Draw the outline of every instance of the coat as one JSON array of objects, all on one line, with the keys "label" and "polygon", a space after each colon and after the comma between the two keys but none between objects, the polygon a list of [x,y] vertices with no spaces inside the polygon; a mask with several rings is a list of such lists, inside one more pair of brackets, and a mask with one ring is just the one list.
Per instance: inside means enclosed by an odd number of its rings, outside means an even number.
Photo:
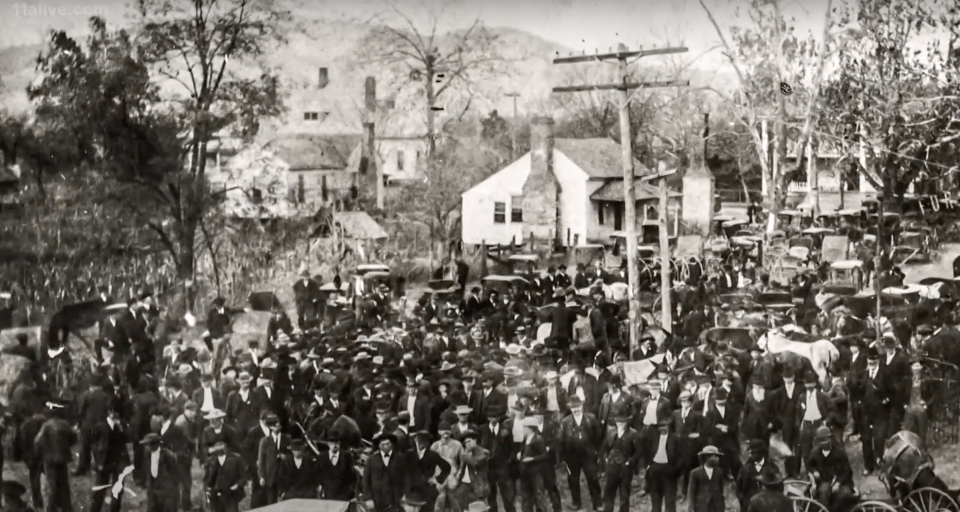
[{"label": "coat", "polygon": [[258,477],[265,481],[264,486],[269,487],[273,487],[276,485],[280,458],[289,449],[290,441],[290,437],[283,433],[279,438],[279,447],[273,437],[263,437],[259,442],[257,465]]},{"label": "coat", "polygon": [[[485,496],[489,493],[488,470],[488,463],[490,456],[490,452],[479,445],[475,445],[470,449],[465,448],[462,454],[462,459],[463,463],[457,476],[457,480],[460,486],[469,485],[472,491],[472,496]],[[470,483],[464,481],[468,473]]]},{"label": "coat", "polygon": [[375,453],[369,457],[364,469],[363,482],[363,492],[365,498],[374,502],[374,511],[379,512],[384,512],[400,510],[402,498],[408,488],[408,474],[404,457],[400,454],[394,452],[389,458],[389,462],[385,463],[381,453]]},{"label": "coat", "polygon": [[766,457],[759,472],[756,468],[756,464],[751,460],[743,464],[737,476],[735,486],[735,492],[737,497],[741,504],[741,508],[746,508],[752,497],[763,490],[763,487],[757,479],[762,472],[768,470],[776,465]]},{"label": "coat", "polygon": [[[226,403],[223,396],[217,388],[211,386],[211,396],[214,408],[220,410],[225,410]],[[193,391],[192,398],[193,401],[196,405],[199,413],[204,402],[204,388],[201,386]]]},{"label": "coat", "polygon": [[[431,404],[429,398],[418,393],[414,402],[414,410],[411,416],[410,427],[416,431],[424,429],[429,431],[431,427]],[[407,410],[408,394],[405,390],[401,395],[398,401],[398,412],[402,412]]]},{"label": "coat", "polygon": [[319,479],[319,484],[322,488],[323,498],[328,500],[345,501],[352,499],[355,491],[356,477],[353,457],[349,451],[341,450],[338,456],[336,466],[332,463],[329,453],[322,452],[315,461]]},{"label": "coat", "polygon": [[208,457],[204,470],[204,482],[207,492],[219,499],[238,503],[245,495],[245,474],[243,461],[240,456],[227,450],[223,464],[216,455]]},{"label": "coat", "polygon": [[249,430],[259,422],[259,416],[261,405],[257,400],[257,394],[251,389],[245,401],[239,391],[235,391],[231,393],[227,399],[225,412],[229,421],[235,422],[236,427],[243,431]]},{"label": "coat", "polygon": [[706,471],[703,466],[699,466],[690,473],[687,494],[688,504],[690,512],[725,512],[724,495],[724,475],[719,466],[712,469],[712,477],[708,477]]},{"label": "coat", "polygon": [[501,424],[495,435],[489,422],[479,428],[479,437],[478,444],[490,453],[487,464],[489,471],[494,472],[506,471],[509,466],[514,459],[513,441],[511,432]]},{"label": "coat", "polygon": [[579,426],[572,414],[566,416],[560,422],[560,453],[564,459],[569,460],[574,457],[595,457],[602,443],[605,432],[599,421],[594,415],[584,412]]},{"label": "coat", "polygon": [[152,452],[147,448],[143,468],[143,477],[147,491],[147,504],[146,508],[148,512],[175,512],[178,508],[178,495],[181,473],[181,469],[176,459],[176,455],[171,450],[161,447],[159,451],[159,460],[157,476],[153,477],[151,462]]},{"label": "coat", "polygon": [[794,509],[792,500],[779,491],[769,489],[765,489],[751,498],[747,507],[746,512],[793,512]]},{"label": "coat", "polygon": [[44,422],[34,440],[35,446],[40,447],[41,456],[45,464],[56,464],[61,465],[69,464],[72,459],[72,447],[77,441],[77,434],[73,427],[65,420],[57,418],[52,418]]},{"label": "coat", "polygon": [[121,470],[129,464],[129,454],[127,450],[127,437],[121,425],[117,424],[113,429],[104,421],[97,425],[92,431],[92,442],[93,446],[92,457],[97,467],[102,467],[106,470]]},{"label": "coat", "polygon": [[318,499],[317,489],[321,482],[322,473],[316,459],[307,457],[302,458],[300,468],[297,467],[292,455],[281,460],[280,467],[280,477],[278,481],[278,493],[281,500],[298,499]]}]

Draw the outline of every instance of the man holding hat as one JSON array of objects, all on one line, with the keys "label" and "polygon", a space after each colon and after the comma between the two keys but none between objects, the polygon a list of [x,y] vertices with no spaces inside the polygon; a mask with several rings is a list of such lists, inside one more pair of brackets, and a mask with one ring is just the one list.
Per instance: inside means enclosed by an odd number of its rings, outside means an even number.
[{"label": "man holding hat", "polygon": [[228,449],[227,443],[220,438],[210,448],[210,456],[207,460],[204,470],[204,483],[210,506],[211,512],[238,512],[240,502],[245,495],[244,485],[245,481],[244,463],[240,456]]},{"label": "man holding hat", "polygon": [[832,512],[840,512],[848,510],[856,498],[854,489],[853,474],[849,460],[843,449],[834,447],[833,435],[830,429],[824,425],[817,429],[815,436],[815,443],[817,447],[806,461],[806,467],[816,485],[816,498]]},{"label": "man holding hat", "polygon": [[155,433],[149,433],[139,444],[146,450],[145,473],[143,477],[144,485],[147,491],[146,504],[147,512],[174,512],[178,510],[180,492],[181,468],[174,453],[165,447],[161,447],[161,436]]},{"label": "man holding hat", "polygon": [[[317,459],[312,456],[304,439],[293,439],[290,444],[291,456],[281,460],[280,471],[281,477],[278,481],[279,501],[295,499],[318,499],[318,492],[321,486],[321,478],[326,474],[320,470],[320,464]],[[346,463],[346,457],[343,463],[338,460],[338,465]]]},{"label": "man holding hat", "polygon": [[792,500],[785,495],[783,489],[783,477],[776,465],[771,464],[764,467],[761,473],[757,478],[758,483],[763,489],[751,498],[745,512],[793,512],[794,508]]}]

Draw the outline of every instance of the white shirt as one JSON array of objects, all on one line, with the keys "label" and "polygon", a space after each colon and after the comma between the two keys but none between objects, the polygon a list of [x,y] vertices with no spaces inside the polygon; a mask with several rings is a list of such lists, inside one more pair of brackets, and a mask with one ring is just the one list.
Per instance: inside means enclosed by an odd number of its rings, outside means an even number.
[{"label": "white shirt", "polygon": [[823,418],[817,402],[817,396],[816,392],[810,392],[807,394],[806,405],[806,409],[803,417],[803,421],[818,421]]},{"label": "white shirt", "polygon": [[210,411],[214,409],[213,397],[212,392],[212,388],[204,386],[203,389],[203,400],[201,408],[201,411]]},{"label": "white shirt", "polygon": [[716,408],[722,418],[726,417],[725,416],[725,406],[721,406],[717,405]]},{"label": "white shirt", "polygon": [[556,387],[550,385],[547,389],[547,410],[552,412],[559,411],[559,405],[557,397],[557,392]]},{"label": "white shirt", "polygon": [[250,394],[249,389],[250,388],[246,389],[241,388],[238,392],[240,397],[241,397],[242,401],[247,402]]},{"label": "white shirt", "polygon": [[878,367],[873,367],[868,370],[870,378],[873,379],[875,379],[878,371]]},{"label": "white shirt", "polygon": [[422,448],[424,449],[419,449],[417,450],[419,459],[423,459],[424,456],[426,451],[426,448]]},{"label": "white shirt", "polygon": [[610,393],[611,401],[611,402],[615,402],[616,401],[620,398],[621,393],[618,389],[617,391]]},{"label": "white shirt", "polygon": [[765,461],[762,458],[760,461],[755,463],[755,468],[758,473],[760,472],[762,468]]},{"label": "white shirt", "polygon": [[894,358],[896,354],[895,350],[894,352],[888,353],[886,357],[886,364],[889,366]]},{"label": "white shirt", "polygon": [[225,453],[220,455],[218,455],[217,458],[218,461],[221,466],[225,463],[226,457]]},{"label": "white shirt", "polygon": [[171,420],[166,420],[161,424],[160,433],[161,436],[165,434],[171,424]]},{"label": "white shirt", "polygon": [[330,459],[332,466],[336,466],[337,463],[339,458],[339,451],[335,453],[331,452]]},{"label": "white shirt", "polygon": [[712,479],[713,472],[713,468],[705,466],[704,465],[704,469],[708,479]]},{"label": "white shirt", "polygon": [[583,413],[581,412],[581,413],[572,415],[575,423],[578,427],[581,425],[583,417]]},{"label": "white shirt", "polygon": [[415,407],[416,395],[412,394],[408,396],[406,409],[410,416],[410,421],[409,426],[412,427],[416,426],[415,419],[415,413],[414,415]]},{"label": "white shirt", "polygon": [[795,383],[786,383],[785,381],[784,385],[786,394],[788,398],[793,398],[794,394],[795,387]]},{"label": "white shirt", "polygon": [[648,426],[653,426],[657,424],[657,406],[659,401],[659,397],[655,398],[651,397],[650,401],[648,402],[646,410],[644,414],[643,425]]},{"label": "white shirt", "polygon": [[389,464],[392,454],[386,454],[386,455],[381,452],[381,457],[385,466],[389,466]]},{"label": "white shirt", "polygon": [[660,464],[666,464],[668,460],[666,452],[666,448],[668,436],[667,434],[661,434],[659,438],[659,442],[658,449],[654,457],[653,462]]},{"label": "white shirt", "polygon": [[296,456],[293,460],[296,468],[299,469],[301,467],[303,460],[302,458],[296,458]]},{"label": "white shirt", "polygon": [[497,436],[499,432],[499,427],[500,427],[499,423],[493,423],[490,428],[490,430],[493,436]]},{"label": "white shirt", "polygon": [[267,399],[271,399],[272,397],[272,391],[271,387],[267,386],[263,386],[264,391],[267,397]]},{"label": "white shirt", "polygon": [[150,452],[150,469],[152,477],[156,478],[158,476],[160,455],[160,450],[156,450]]}]

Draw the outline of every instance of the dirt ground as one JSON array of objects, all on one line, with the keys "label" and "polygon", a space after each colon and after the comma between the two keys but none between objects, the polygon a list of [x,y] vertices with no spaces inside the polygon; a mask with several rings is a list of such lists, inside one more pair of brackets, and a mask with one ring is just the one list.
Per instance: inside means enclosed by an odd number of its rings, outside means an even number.
[{"label": "dirt ground", "polygon": [[[885,499],[887,496],[885,487],[875,476],[861,477],[862,463],[859,441],[847,441],[846,450],[851,459],[857,485],[862,495],[869,499]],[[933,455],[936,462],[936,473],[953,488],[960,488],[960,459],[957,455],[958,446],[953,445],[933,449]],[[80,512],[89,509],[92,481],[90,477],[71,478],[74,510]],[[134,497],[124,496],[121,511],[139,511],[145,509],[145,492],[130,483],[131,489],[138,495]],[[4,480],[16,480],[28,486],[27,474],[22,463],[12,463],[8,461],[3,474]],[[639,498],[640,482],[637,478],[633,483],[634,491],[631,503],[633,510],[647,510],[649,506],[649,498]],[[559,474],[558,482],[560,487],[564,511],[571,511],[566,478]],[[740,509],[732,490],[732,486],[728,485],[726,495],[726,510],[732,512]],[[193,490],[193,501],[195,505],[200,503],[201,490],[196,484]],[[200,481],[202,473],[196,462],[193,471],[195,483]],[[249,510],[249,497],[241,505],[241,510]],[[686,510],[685,503],[678,503],[678,511]],[[586,497],[585,481],[581,483],[582,491]]]}]

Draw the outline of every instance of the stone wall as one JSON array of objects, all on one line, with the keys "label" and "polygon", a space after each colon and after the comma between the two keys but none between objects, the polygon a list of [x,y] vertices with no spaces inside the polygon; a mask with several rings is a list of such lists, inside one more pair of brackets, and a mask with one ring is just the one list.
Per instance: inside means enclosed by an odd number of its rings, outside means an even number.
[{"label": "stone wall", "polygon": [[[525,228],[525,237],[530,236],[540,239],[554,239],[558,232],[559,220],[559,200],[560,186],[553,169],[554,129],[553,118],[539,117],[533,120],[531,126],[531,170],[523,189],[524,205],[523,212]],[[508,209],[506,216],[512,214]]]}]

